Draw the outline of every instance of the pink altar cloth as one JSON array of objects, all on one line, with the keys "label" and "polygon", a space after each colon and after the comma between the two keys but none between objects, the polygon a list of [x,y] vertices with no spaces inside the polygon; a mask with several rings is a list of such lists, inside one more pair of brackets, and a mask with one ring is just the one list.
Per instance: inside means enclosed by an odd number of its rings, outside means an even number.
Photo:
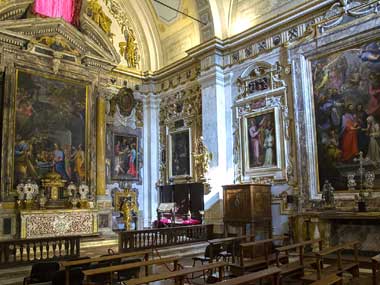
[{"label": "pink altar cloth", "polygon": [[74,0],[35,0],[34,8],[34,12],[44,16],[55,18],[62,18],[69,23],[73,23],[74,15]]}]

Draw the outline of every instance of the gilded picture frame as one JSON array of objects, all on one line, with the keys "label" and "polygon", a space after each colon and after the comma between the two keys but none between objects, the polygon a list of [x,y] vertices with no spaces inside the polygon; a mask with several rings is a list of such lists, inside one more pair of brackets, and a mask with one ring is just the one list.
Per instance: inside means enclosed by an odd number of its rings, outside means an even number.
[{"label": "gilded picture frame", "polygon": [[111,162],[111,180],[138,181],[140,176],[139,162],[140,156],[139,138],[137,135],[121,133],[113,133],[112,151],[113,151]]},{"label": "gilded picture frame", "polygon": [[[27,173],[23,179],[32,179],[38,183],[41,178],[53,168],[57,171],[57,163],[55,157],[61,157],[66,163],[58,169],[63,173],[58,172],[65,181],[83,182],[88,183],[90,167],[90,114],[89,85],[85,82],[78,81],[67,78],[61,78],[40,72],[23,69],[16,69],[13,106],[14,114],[13,118],[14,142],[15,147],[11,153],[12,163],[10,167],[11,179],[11,193],[15,188],[15,184],[20,182],[20,172],[15,171],[20,167],[16,164],[17,148],[21,141],[29,145],[30,155],[37,159],[31,161],[39,161],[38,169],[46,165],[45,172],[38,171],[33,175]],[[62,121],[63,128],[56,128],[59,124],[59,118],[44,123],[44,118],[55,116],[55,112],[47,107],[52,106],[56,97],[61,98],[62,102],[55,103],[77,120],[72,122]],[[20,114],[29,118],[33,117],[32,123],[28,122],[28,126],[20,124]],[[65,93],[73,95],[71,99],[66,97]],[[36,134],[35,130],[39,130],[38,137],[29,134]],[[71,167],[72,173],[69,174],[68,166]],[[80,98],[79,102],[69,102]],[[41,155],[46,153],[46,159]],[[50,163],[54,155],[54,162]],[[24,130],[27,126],[30,131]],[[65,116],[63,110],[61,116]],[[30,168],[34,165],[26,165]],[[18,177],[16,182],[16,172]]]},{"label": "gilded picture frame", "polygon": [[281,111],[279,107],[272,107],[271,106],[248,113],[243,116],[240,123],[241,145],[242,146],[241,151],[243,177],[247,178],[264,177],[282,178],[282,172],[284,165],[284,143],[281,119]]},{"label": "gilded picture frame", "polygon": [[169,179],[180,180],[185,180],[189,177],[193,177],[192,144],[192,133],[191,128],[182,128],[176,130],[169,133],[168,138],[168,151],[169,173]]}]

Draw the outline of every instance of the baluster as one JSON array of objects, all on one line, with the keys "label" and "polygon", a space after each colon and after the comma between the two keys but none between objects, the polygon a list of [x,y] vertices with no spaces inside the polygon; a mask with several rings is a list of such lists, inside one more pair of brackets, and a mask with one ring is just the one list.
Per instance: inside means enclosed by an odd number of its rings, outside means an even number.
[{"label": "baluster", "polygon": [[80,255],[80,237],[76,237],[76,253],[75,255],[79,257]]},{"label": "baluster", "polygon": [[73,241],[70,237],[69,239],[69,256],[72,256],[73,254]]},{"label": "baluster", "polygon": [[40,246],[39,245],[40,252],[40,260],[43,260],[43,244],[41,240],[39,244]]},{"label": "baluster", "polygon": [[27,261],[30,261],[30,245],[28,241],[27,244],[26,249],[27,257]]},{"label": "baluster", "polygon": [[[14,262],[18,261],[16,260],[17,252],[17,248],[15,243],[12,243],[12,247],[9,249],[11,249],[10,254],[11,255],[13,256],[13,262]],[[11,259],[10,257],[9,260]]]},{"label": "baluster", "polygon": [[65,239],[65,256],[68,256],[69,254],[69,243],[68,239]]},{"label": "baluster", "polygon": [[56,245],[56,240],[54,240],[52,245],[53,251],[53,258],[57,257],[56,256],[56,249],[57,243]]},{"label": "baluster", "polygon": [[[20,257],[20,261],[23,261],[24,247],[24,246],[21,242],[19,249]],[[16,255],[15,253],[15,257],[16,259]]]},{"label": "baluster", "polygon": [[46,250],[47,254],[46,259],[50,259],[49,258],[50,245],[48,239],[46,242]]},{"label": "baluster", "polygon": [[63,256],[62,255],[62,239],[60,239],[59,238],[58,243],[59,257]]},{"label": "baluster", "polygon": [[36,248],[36,243],[34,240],[33,245],[33,260],[36,260],[37,259],[36,252],[37,246]]}]

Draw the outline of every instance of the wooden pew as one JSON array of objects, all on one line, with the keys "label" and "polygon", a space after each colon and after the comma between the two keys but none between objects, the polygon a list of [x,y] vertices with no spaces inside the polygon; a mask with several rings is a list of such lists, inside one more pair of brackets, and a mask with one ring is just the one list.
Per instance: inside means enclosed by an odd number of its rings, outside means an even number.
[{"label": "wooden pew", "polygon": [[[359,278],[359,269],[358,250],[359,242],[355,241],[332,247],[328,248],[321,251],[322,252],[315,253],[317,269],[315,273],[303,276],[304,277],[300,278],[306,282],[314,282],[328,277],[331,275],[336,275],[341,276],[343,272],[350,272],[354,278]],[[354,262],[348,261],[344,261],[342,258],[342,251],[346,249],[351,249],[354,248]],[[336,254],[337,260],[336,264],[324,268],[323,258],[327,256],[332,254]]]},{"label": "wooden pew", "polygon": [[[174,271],[178,270],[178,263],[179,257],[175,256],[174,257],[170,257],[158,259],[139,262],[121,264],[112,266],[108,266],[99,268],[84,270],[82,271],[84,275],[84,284],[91,284],[89,281],[90,277],[92,276],[108,274],[110,275],[110,280],[113,280],[114,272],[120,272],[125,270],[144,267],[146,268],[151,265],[159,265],[173,262],[173,267]],[[148,275],[148,272],[145,273]],[[128,283],[129,285],[129,280]]]},{"label": "wooden pew", "polygon": [[380,258],[380,254],[371,258],[372,264],[372,273],[373,285],[378,285],[380,279],[378,275],[379,275],[378,269],[379,271]]},{"label": "wooden pew", "polygon": [[[303,275],[304,269],[305,267],[315,263],[314,257],[312,260],[305,260],[306,255],[305,254],[305,247],[310,246],[314,244],[318,244],[319,250],[322,251],[323,249],[323,241],[320,239],[314,239],[316,240],[311,240],[294,244],[276,248],[276,264],[281,270],[281,278],[292,275],[297,274]],[[298,259],[289,263],[282,265],[280,261],[280,255],[282,254],[286,256],[289,261],[291,251],[298,251]]]},{"label": "wooden pew", "polygon": [[219,281],[223,280],[224,274],[224,269],[227,264],[226,262],[217,262],[211,263],[206,265],[198,266],[172,272],[168,272],[164,273],[151,275],[140,278],[132,279],[128,280],[128,285],[134,285],[147,284],[151,282],[155,282],[157,281],[170,279],[174,279],[176,285],[183,285],[185,280],[186,276],[199,272],[207,271],[209,270],[218,269],[219,273]]},{"label": "wooden pew", "polygon": [[[255,237],[255,235],[251,235],[245,236],[246,235],[242,236],[234,237],[229,237],[216,239],[208,240],[208,242],[211,246],[211,248],[212,249],[219,245],[225,250],[227,250],[228,246],[232,246],[232,250],[231,255],[233,264],[235,262],[235,258],[237,255],[236,249],[236,245],[249,238],[249,241],[254,241]],[[211,263],[216,254],[212,252],[212,250],[211,249],[211,251]]]},{"label": "wooden pew", "polygon": [[336,275],[330,275],[320,280],[316,281],[310,284],[313,285],[335,285],[333,284],[343,285],[343,281],[342,277],[340,277]]},{"label": "wooden pew", "polygon": [[[91,263],[96,263],[110,261],[110,262],[121,259],[126,258],[136,257],[143,256],[145,261],[148,261],[151,250],[143,250],[141,251],[133,252],[110,255],[99,257],[69,261],[63,261],[60,263],[62,267],[66,270],[66,285],[70,285],[69,280],[70,268],[75,267],[79,267],[79,266]],[[146,266],[146,274],[148,269]]]},{"label": "wooden pew", "polygon": [[[268,268],[269,265],[276,262],[276,255],[273,249],[273,242],[279,241],[283,243],[287,241],[288,237],[286,236],[277,236],[270,239],[261,240],[252,242],[242,243],[240,245],[239,263],[235,263],[230,265],[231,271],[234,275],[242,275],[248,271],[255,271]],[[283,262],[287,262],[286,258],[280,256],[279,259]],[[247,258],[248,254],[251,257]]]},{"label": "wooden pew", "polygon": [[281,270],[278,268],[274,267],[272,268],[266,269],[256,272],[244,275],[231,279],[222,282],[214,283],[216,285],[238,285],[251,284],[251,283],[256,281],[260,281],[264,279],[271,279],[271,284],[274,285],[279,285],[280,283],[280,274]]}]

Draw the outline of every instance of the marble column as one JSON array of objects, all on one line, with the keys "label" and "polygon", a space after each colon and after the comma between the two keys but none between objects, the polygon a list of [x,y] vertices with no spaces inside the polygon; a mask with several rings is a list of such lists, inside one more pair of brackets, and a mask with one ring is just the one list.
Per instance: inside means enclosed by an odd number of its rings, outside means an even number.
[{"label": "marble column", "polygon": [[143,202],[143,214],[144,226],[150,226],[152,221],[156,220],[156,210],[158,206],[158,192],[156,188],[156,184],[159,178],[159,99],[152,93],[145,96],[143,101],[144,105],[144,157],[143,180],[143,197],[141,197]]},{"label": "marble column", "polygon": [[222,185],[233,183],[233,147],[232,124],[231,79],[230,74],[225,72],[218,63],[221,58],[217,55],[212,55],[204,59],[202,63],[202,71],[198,79],[201,85],[202,93],[202,130],[205,143],[209,150],[213,153],[213,158],[210,164],[210,170],[208,176],[211,187],[211,192],[205,196],[205,214],[206,222],[211,222],[215,224],[222,224],[222,219],[223,215],[222,208],[222,204],[223,192]]}]

